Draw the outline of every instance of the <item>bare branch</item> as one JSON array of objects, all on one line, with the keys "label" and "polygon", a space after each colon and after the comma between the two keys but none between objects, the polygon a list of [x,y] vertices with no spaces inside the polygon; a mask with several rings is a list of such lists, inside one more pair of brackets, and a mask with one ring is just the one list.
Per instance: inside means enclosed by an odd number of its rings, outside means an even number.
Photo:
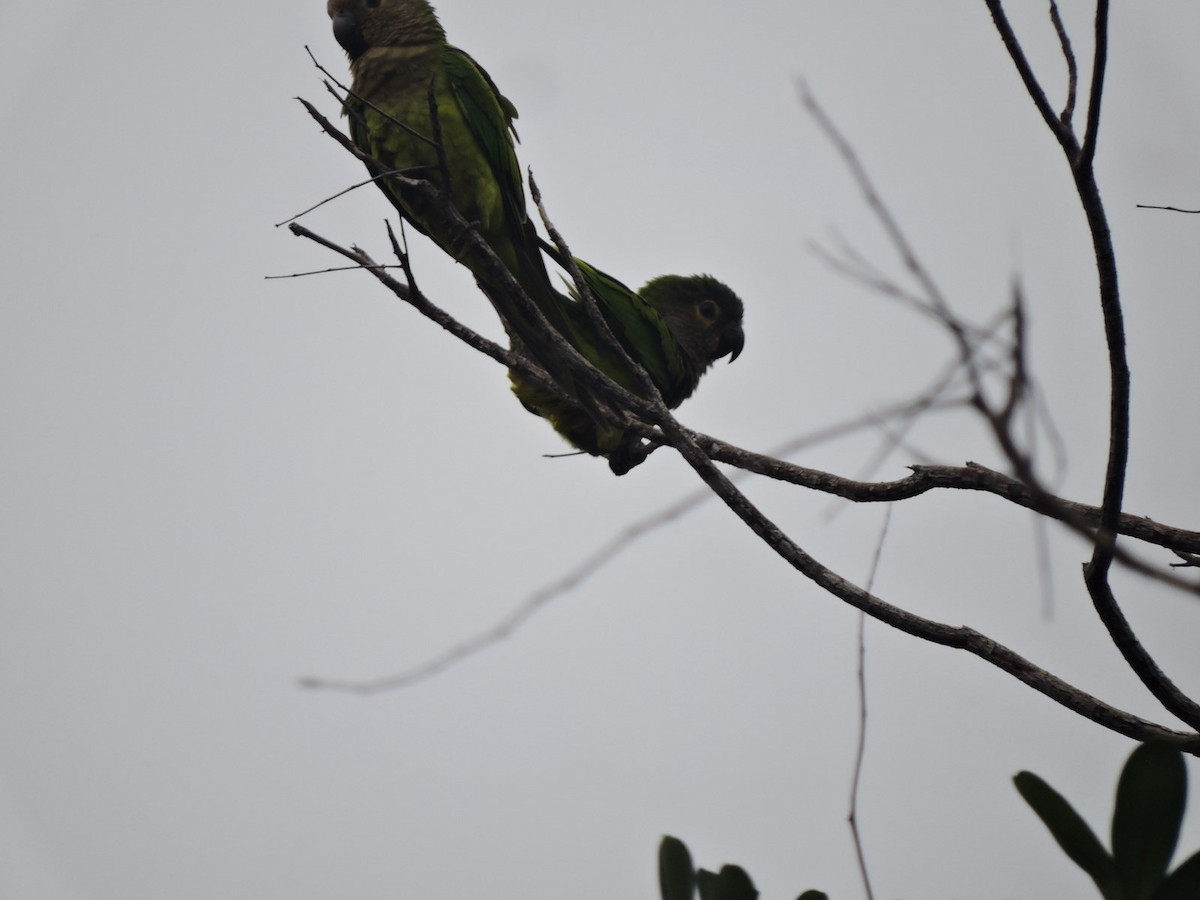
[{"label": "bare branch", "polygon": [[[322,269],[291,273],[280,275],[269,275],[263,276],[264,280],[279,280],[311,276],[336,272],[351,271],[362,268],[361,264],[352,266],[340,266],[330,267]],[[385,265],[379,267],[385,269],[394,267]]]},{"label": "bare branch", "polygon": [[1100,301],[1108,350],[1110,377],[1110,439],[1099,528],[1091,559],[1084,568],[1084,579],[1098,614],[1129,665],[1164,707],[1194,728],[1200,729],[1200,705],[1187,696],[1167,677],[1137,639],[1116,600],[1107,576],[1115,555],[1115,539],[1121,514],[1128,461],[1130,421],[1129,402],[1130,378],[1114,248],[1103,204],[1092,166],[1097,139],[1107,57],[1109,0],[1096,0],[1093,67],[1085,137],[1079,154],[1071,161],[1077,189],[1091,232],[1099,279]]},{"label": "bare branch", "polygon": [[1188,214],[1200,214],[1200,209],[1185,209],[1172,206],[1164,206],[1144,204],[1137,204],[1136,208],[1170,211]]},{"label": "bare branch", "polygon": [[[712,491],[703,486],[659,510],[624,527],[604,545],[562,576],[533,592],[516,608],[492,626],[426,661],[396,674],[368,681],[353,682],[319,678],[303,678],[300,683],[306,687],[340,690],[367,694],[407,686],[427,679],[510,637],[542,607],[578,586],[603,566],[647,535],[682,518],[692,510],[715,498]],[[901,406],[865,417],[850,419],[791,439],[771,449],[768,454],[773,457],[783,457],[823,443],[841,438],[870,426],[875,421],[904,413],[906,408]],[[754,473],[740,471],[730,478],[734,481],[746,480]]]},{"label": "bare branch", "polygon": [[[868,206],[882,226],[888,239],[919,286],[923,296],[914,301],[918,308],[933,316],[949,333],[958,349],[962,367],[971,386],[971,404],[990,417],[977,350],[969,327],[953,314],[947,301],[931,275],[920,259],[893,215],[886,205],[850,142],[840,131],[802,80],[798,80],[796,86],[801,102],[835,148],[857,184]],[[897,288],[892,295],[905,296],[905,292]]]},{"label": "bare branch", "polygon": [[[1110,374],[1109,447],[1098,526],[1094,533],[1092,557],[1085,567],[1084,580],[1098,614],[1128,664],[1163,706],[1194,728],[1200,728],[1200,705],[1184,695],[1162,672],[1137,639],[1116,602],[1107,577],[1116,556],[1116,536],[1123,522],[1122,506],[1129,448],[1129,372],[1115,256],[1108,223],[1092,166],[1098,130],[1107,56],[1108,1],[1097,0],[1092,78],[1090,87],[1086,129],[1082,148],[1070,127],[1055,115],[1004,12],[1001,0],[985,0],[996,28],[1034,104],[1065,154],[1088,222],[1099,279],[1099,296],[1106,338]],[[1021,452],[1007,427],[1007,421],[989,408],[972,365],[967,371],[972,374],[977,408],[991,424],[993,434],[1021,480],[1033,494],[1036,509],[1054,515],[1048,493],[1035,480],[1027,455]],[[907,261],[915,261],[912,252],[880,201],[852,151],[802,87],[803,99],[842,155],[870,205]],[[946,324],[961,347],[965,364],[969,364],[971,347],[954,319],[947,314]],[[1063,32],[1059,41],[1069,59],[1073,54]],[[1057,31],[1062,23],[1052,8]]]},{"label": "bare branch", "polygon": [[1195,568],[1200,567],[1200,554],[1193,554],[1175,551],[1176,554],[1183,562],[1169,564],[1174,568]]},{"label": "bare branch", "polygon": [[1050,0],[1050,17],[1060,42],[1060,46],[1068,69],[1068,85],[1067,98],[1063,110],[1060,115],[1060,121],[1065,128],[1071,129],[1076,100],[1078,77],[1077,64],[1068,34],[1062,21],[1057,4],[1054,0]]},{"label": "bare branch", "polygon": [[1097,0],[1094,27],[1094,44],[1092,78],[1089,92],[1086,128],[1080,152],[1074,162],[1075,169],[1090,169],[1094,158],[1098,133],[1107,59],[1109,0]]},{"label": "bare branch", "polygon": [[[858,864],[867,900],[873,900],[874,896],[866,862],[866,858],[858,826],[858,798],[865,752],[867,725],[867,700],[865,662],[865,633],[866,615],[860,611],[857,632],[857,652],[858,662],[857,679],[859,706],[858,736],[852,778],[849,821]],[[872,591],[887,534],[890,526],[893,506],[889,505],[885,511],[884,520],[873,556],[865,588],[868,592]]]},{"label": "bare branch", "polygon": [[[1169,730],[1116,709],[1066,683],[973,629],[953,627],[914,615],[874,597],[817,563],[768,520],[718,471],[705,453],[715,453],[716,441],[686,431],[668,414],[660,422],[665,436],[727,505],[782,557],[819,586],[878,620],[928,641],[970,651],[1074,711],[1120,733],[1143,740],[1154,738],[1172,742],[1189,752],[1200,752],[1200,738]],[[289,229],[357,262],[395,293],[463,340],[507,366],[558,390],[552,379],[524,359],[473,333],[422,297],[408,285],[398,283],[361,250],[343,248],[294,222]],[[468,641],[422,667],[379,682],[357,684],[306,679],[304,684],[368,693],[416,681],[429,676],[503,638],[563,588],[561,582],[535,595],[528,603],[489,632]],[[619,540],[606,548],[584,567],[584,574],[604,562],[625,545]],[[572,586],[581,576],[568,576]],[[710,445],[702,452],[699,441]]]},{"label": "bare branch", "polygon": [[[456,233],[462,246],[460,261],[469,258],[469,268],[478,276],[485,276],[490,289],[483,292],[504,319],[494,293],[499,292],[522,312],[541,340],[558,355],[582,382],[601,396],[610,397],[616,405],[653,423],[661,413],[652,402],[626,390],[586,360],[572,344],[553,327],[480,234],[477,227],[463,218],[443,192],[430,182],[393,174],[391,183],[412,202],[420,206],[427,217],[439,219],[449,233]],[[379,162],[360,150],[308,101],[298,98],[310,115],[330,137],[367,166],[372,175],[383,175],[387,170]],[[615,424],[623,424],[608,410],[590,410]],[[556,394],[570,401],[575,401],[556,388]],[[341,253],[343,249],[327,242],[329,248]],[[371,270],[378,278],[380,274],[377,266]]]},{"label": "bare branch", "polygon": [[1037,109],[1071,161],[1075,160],[1079,152],[1078,142],[1072,129],[1057,117],[1031,67],[1004,11],[1001,0],[983,0],[992,16],[995,27],[1026,88]]},{"label": "bare branch", "polygon": [[631,357],[615,336],[599,308],[597,301],[579,268],[575,258],[565,240],[548,215],[531,169],[528,174],[531,195],[543,223],[576,287],[590,322],[609,350],[625,363],[638,379],[640,388],[651,403],[665,407],[657,387],[640,362]]},{"label": "bare branch", "polygon": [[906,289],[868,263],[852,248],[847,245],[840,248],[841,256],[835,254],[816,242],[809,242],[809,249],[832,269],[881,294],[900,301],[918,313],[939,322],[941,321],[940,315],[926,299]]},{"label": "bare branch", "polygon": [[1010,429],[1013,416],[1017,409],[1028,395],[1030,387],[1030,379],[1027,365],[1026,342],[1026,321],[1022,293],[1018,282],[1013,289],[1013,298],[1010,315],[1013,326],[1013,338],[1010,352],[1008,390],[1004,407],[997,414],[998,422],[1006,431]]},{"label": "bare branch", "polygon": [[[769,455],[755,453],[702,434],[699,439],[713,459],[756,474],[841,497],[856,502],[887,502],[908,499],[935,489],[950,489],[985,492],[999,496],[1021,507],[1044,514],[1063,523],[1094,530],[1100,525],[1100,508],[1047,494],[1041,495],[1017,478],[972,462],[964,466],[930,465],[912,466],[912,475],[889,482],[860,482],[830,473],[793,464]],[[1144,516],[1122,514],[1118,524],[1118,533],[1171,550],[1200,553],[1200,533],[1164,525]]]},{"label": "bare branch", "polygon": [[1042,590],[1042,610],[1044,617],[1048,620],[1053,616],[1054,606],[1054,591],[1052,575],[1052,558],[1050,552],[1048,523],[1045,516],[1035,513],[1032,517],[1033,523],[1033,537],[1035,553],[1035,564]]},{"label": "bare branch", "polygon": [[[387,269],[395,267],[378,265],[365,251],[358,248],[345,248],[311,231],[298,223],[292,223],[288,228],[296,235],[313,241],[351,260],[373,275],[399,298],[410,304],[419,312],[471,347],[488,356],[563,400],[573,400],[552,377],[525,355],[512,352],[485,338],[459,322],[439,307],[430,302],[416,287],[407,255],[398,245],[389,225],[388,230],[393,249],[397,254],[408,284],[402,284],[387,274]],[[608,410],[600,410],[607,416],[616,415]],[[608,420],[616,424],[624,423],[613,418]]]},{"label": "bare branch", "polygon": [[[749,459],[745,453],[682,427],[652,390],[648,400],[629,393],[589,364],[547,321],[475,229],[460,216],[433,185],[401,176],[392,176],[396,189],[418,198],[463,235],[464,252],[472,254],[471,269],[485,278],[491,290],[511,292],[513,301],[545,335],[546,342],[586,382],[644,420],[631,424],[634,432],[672,445],[725,504],[785,561],[824,590],[879,621],[927,641],[970,652],[1068,708],[1112,730],[1143,740],[1153,738],[1169,741],[1192,753],[1200,753],[1200,736],[1173,731],[1110,706],[1067,683],[973,629],[948,625],[909,613],[852,584],[811,557],[759,511],[712,462],[730,450],[743,467]],[[838,146],[908,268],[960,346],[961,364],[969,375],[980,410],[989,412],[981,378],[990,368],[965,325],[957,320],[875,191],[855,155],[802,87],[804,101]],[[551,378],[524,358],[474,334],[427,301],[417,289],[405,256],[391,235],[392,245],[405,269],[408,285],[396,281],[362,250],[341,248],[293,222],[291,231],[322,244],[363,266],[392,291],[463,340],[507,366],[564,395]],[[1124,523],[1117,489],[1115,511],[1108,494],[1099,514],[1100,536],[1095,541],[1099,553],[1106,528],[1111,529],[1105,550],[1109,564],[1115,555],[1110,533]],[[305,106],[323,128],[366,164],[373,175],[382,173],[382,166],[358,150],[305,101]],[[478,651],[516,626],[503,622],[488,634],[451,650],[450,661]],[[1047,504],[1046,495],[1029,477],[1012,483],[1032,497],[1032,507],[1040,510]],[[773,459],[761,466],[774,477],[804,471]],[[922,480],[934,467],[917,468],[909,479]],[[1055,509],[1069,525],[1075,521],[1061,506]],[[828,487],[837,477],[817,473]],[[434,672],[450,663],[433,661]],[[1106,588],[1107,563],[1099,579]],[[1160,687],[1162,680],[1150,677],[1147,682]],[[1089,589],[1094,567],[1089,564]]]},{"label": "bare branch", "polygon": [[397,175],[405,174],[405,170],[390,170],[379,174],[341,190],[311,206],[303,211],[275,224],[275,227],[281,227],[299,219],[328,203],[364,186],[376,183],[384,179]]},{"label": "bare branch", "polygon": [[817,561],[789,538],[757,509],[716,467],[696,441],[679,440],[679,424],[669,417],[663,424],[669,440],[702,479],[743,522],[786,562],[819,587],[872,617],[899,630],[929,642],[967,651],[1004,671],[1063,706],[1105,727],[1138,740],[1161,740],[1171,743],[1192,754],[1200,755],[1200,734],[1173,731],[1116,708],[1078,689],[981,633],[967,627],[956,627],[910,613],[879,598],[846,580]]},{"label": "bare branch", "polygon": [[425,662],[394,675],[370,681],[353,682],[314,678],[301,679],[301,685],[308,688],[325,689],[367,694],[402,688],[428,679],[509,638],[533,616],[552,601],[574,589],[646,534],[677,520],[712,497],[711,491],[702,490],[693,493],[650,516],[626,527],[581,563],[562,576],[534,592],[521,604],[491,627],[473,636]]},{"label": "bare branch", "polygon": [[[373,275],[399,298],[414,307],[419,312],[473,348],[507,366],[514,366],[517,361],[509,351],[463,325],[443,310],[430,302],[423,295],[406,284],[402,284],[387,274],[387,267],[379,265],[364,251],[357,248],[347,249],[315,233],[298,223],[292,223],[288,228],[296,235],[315,242],[353,261]],[[536,373],[530,372],[530,377],[537,377]]]},{"label": "bare branch", "polygon": [[[436,147],[436,141],[429,136],[420,133],[407,124],[397,119],[387,112],[354,92],[319,63],[309,47],[305,44],[305,50],[316,68],[327,78],[326,89],[344,106],[346,97],[352,97],[385,118],[389,123],[398,127],[417,139]],[[344,92],[345,97],[337,95],[330,86],[330,82]]]}]

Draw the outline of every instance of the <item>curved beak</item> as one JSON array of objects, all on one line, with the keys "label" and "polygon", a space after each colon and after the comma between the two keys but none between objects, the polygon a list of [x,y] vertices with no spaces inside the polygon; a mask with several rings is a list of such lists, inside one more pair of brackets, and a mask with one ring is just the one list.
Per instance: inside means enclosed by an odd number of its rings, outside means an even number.
[{"label": "curved beak", "polygon": [[352,61],[362,55],[368,49],[358,21],[351,13],[340,11],[331,14],[333,32],[336,40]]},{"label": "curved beak", "polygon": [[744,349],[745,338],[741,324],[736,322],[728,324],[722,331],[718,348],[718,357],[730,354],[730,363],[737,359]]}]

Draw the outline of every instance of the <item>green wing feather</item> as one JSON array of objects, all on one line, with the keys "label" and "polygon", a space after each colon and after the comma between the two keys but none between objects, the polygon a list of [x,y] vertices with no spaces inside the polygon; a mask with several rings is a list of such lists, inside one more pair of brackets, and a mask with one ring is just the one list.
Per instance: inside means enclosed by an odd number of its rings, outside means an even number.
[{"label": "green wing feather", "polygon": [[[568,335],[565,306],[569,301],[554,288],[541,255],[537,233],[527,214],[523,183],[515,150],[512,122],[517,110],[469,54],[438,39],[423,43],[371,46],[353,60],[354,86],[347,108],[352,138],[358,147],[389,168],[419,170],[413,173],[442,184],[441,163],[447,168],[452,202],[466,219],[475,224],[481,236],[556,331]],[[589,409],[596,409],[560,355],[551,348],[533,319],[464,247],[460,233],[438,225],[413,205],[418,202],[385,178],[380,185],[406,220],[455,258],[469,267],[500,313],[515,347],[535,360]],[[384,9],[369,11],[357,3],[349,2],[365,36]],[[432,88],[444,159],[431,142],[434,135],[429,96]]]},{"label": "green wing feather", "polygon": [[523,184],[514,147],[515,132],[511,121],[518,116],[515,106],[502,95],[486,71],[466,52],[448,45],[443,58],[443,66],[450,93],[454,98],[490,169],[501,194],[509,227],[518,227],[527,221]]},{"label": "green wing feather", "polygon": [[[636,293],[617,279],[579,259],[574,260],[610,331],[629,357],[646,370],[668,406],[673,408],[691,395],[704,371],[720,356],[736,357],[743,348],[742,301],[725,285],[710,276],[659,276]],[[638,436],[620,426],[603,424],[576,406],[512,373],[513,390],[528,410],[549,420],[555,429],[573,445],[592,455],[606,456],[614,473],[622,474],[643,460],[648,451]],[[573,298],[565,308],[571,341],[595,367],[632,393],[643,394],[642,385],[628,362],[600,335],[574,289]],[[554,247],[543,248],[558,262],[562,256]]]},{"label": "green wing feather", "polygon": [[[577,258],[576,263],[609,327],[628,355],[644,367],[669,406],[674,405],[670,400],[678,391],[680,383],[688,377],[688,370],[681,347],[672,335],[663,317],[631,289],[617,279]],[[606,352],[612,359],[611,365],[600,365],[598,360],[591,360],[629,390],[637,390],[636,380],[616,353]],[[598,353],[605,349],[581,305],[577,301],[578,310],[573,319],[585,322],[586,326],[578,336],[580,346],[594,347]]]}]

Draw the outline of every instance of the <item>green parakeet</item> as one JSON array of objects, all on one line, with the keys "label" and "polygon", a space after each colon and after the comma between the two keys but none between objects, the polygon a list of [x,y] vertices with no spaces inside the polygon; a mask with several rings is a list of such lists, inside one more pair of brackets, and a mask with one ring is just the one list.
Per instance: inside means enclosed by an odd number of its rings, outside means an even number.
[{"label": "green parakeet", "polygon": [[[645,368],[668,407],[675,408],[694,392],[703,374],[715,360],[728,355],[734,361],[744,347],[743,302],[727,285],[709,275],[664,275],[651,280],[636,293],[616,279],[576,259],[580,272],[595,298],[604,319],[627,354]],[[611,470],[619,476],[644,460],[647,452],[639,437],[619,427],[600,423],[576,404],[567,403],[512,371],[510,377],[515,394],[529,411],[546,418],[568,442],[589,454],[608,457]],[[632,393],[642,394],[638,380],[625,362],[601,339],[579,300],[570,300],[565,307],[569,339],[590,362]]]},{"label": "green parakeet", "polygon": [[[551,325],[588,359],[629,390],[638,391],[637,379],[617,355],[605,348],[579,301],[560,294],[550,281],[534,227],[527,214],[523,185],[514,147],[516,109],[469,54],[448,44],[444,31],[427,0],[327,0],[335,38],[348,54],[353,79],[345,110],[354,143],[383,166],[428,180],[449,193],[452,204],[478,231]],[[674,407],[693,392],[702,373],[715,359],[742,351],[742,303],[725,285],[708,276],[666,276],[649,282],[640,296],[612,277],[581,263],[581,268],[610,326],[628,353],[647,369],[669,406]],[[567,440],[591,454],[608,456],[613,471],[622,474],[646,456],[639,439],[621,429],[599,424],[596,398],[579,383],[560,354],[546,344],[527,315],[464,256],[459,234],[437,224],[390,180],[380,178],[379,185],[407,221],[469,267],[500,312],[516,349],[531,356],[575,402],[567,403],[513,373],[514,390],[529,410],[546,417]]]},{"label": "green parakeet", "polygon": [[[518,113],[485,72],[467,53],[448,44],[442,27],[427,0],[327,0],[335,38],[348,54],[353,80],[346,106],[352,140],[360,149],[387,167],[446,188],[442,163],[449,177],[450,200],[463,217],[472,223],[554,328],[565,334],[562,306],[567,300],[553,288],[541,255],[536,231],[527,214],[524,189],[514,148],[512,122]],[[572,385],[574,380],[564,362],[538,337],[529,317],[490,285],[468,256],[463,259],[499,310],[509,332],[560,383]],[[378,183],[405,219],[456,259],[463,255],[462,235],[439,226],[402,194],[395,182],[383,178]],[[434,111],[439,125],[444,161],[434,143]]]}]

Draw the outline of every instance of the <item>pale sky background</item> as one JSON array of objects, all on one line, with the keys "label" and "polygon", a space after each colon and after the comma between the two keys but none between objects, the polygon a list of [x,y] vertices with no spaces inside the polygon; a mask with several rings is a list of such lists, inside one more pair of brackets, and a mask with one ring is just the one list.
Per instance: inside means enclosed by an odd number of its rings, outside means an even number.
[{"label": "pale sky background", "polygon": [[[163,4],[65,1],[0,7],[0,209],[0,409],[6,432],[0,501],[0,899],[656,898],[655,851],[661,833],[682,836],[702,865],[744,864],[767,899],[818,886],[837,900],[861,896],[845,817],[856,728],[854,613],[793,574],[715,501],[647,537],[503,643],[428,682],[373,698],[299,690],[298,677],[373,679],[419,663],[482,631],[627,526],[694,490],[697,478],[669,451],[619,481],[597,459],[543,459],[563,444],[509,395],[501,369],[457,343],[357,272],[265,281],[339,261],[274,224],[361,178],[360,166],[318,131],[293,96],[336,112],[303,46],[339,75],[346,69],[321,2]],[[835,153],[797,104],[793,79],[802,75],[854,143],[927,263],[963,313],[987,319],[1019,273],[1031,307],[1034,362],[1069,455],[1060,490],[1080,501],[1099,497],[1107,387],[1087,236],[1059,151],[1024,94],[981,2],[618,0],[602,3],[445,1],[439,12],[453,42],[471,50],[520,109],[521,148],[573,250],[635,285],[660,272],[713,272],[747,302],[745,356],[716,370],[680,412],[684,422],[756,450],[911,396],[949,359],[950,343],[925,321],[831,272],[807,248],[838,233],[893,272],[898,267]],[[980,661],[871,625],[867,631],[870,722],[860,817],[878,897],[1093,898],[1091,882],[1063,857],[1010,785],[1025,767],[1051,780],[1106,836],[1114,779],[1132,744],[1066,712]],[[1196,392],[1200,218],[1136,210],[1136,202],[1200,206],[1200,5],[1115,3],[1109,87],[1097,162],[1119,254],[1135,380],[1129,510],[1198,528]],[[1044,614],[1031,516],[992,497],[942,492],[897,506],[875,588],[888,601],[983,631],[1112,703],[1170,723],[1123,665],[1093,616],[1078,574],[1087,548],[1052,529],[1054,614]],[[864,580],[885,510],[755,481],[748,493],[807,549],[851,579]],[[1200,692],[1197,602],[1119,578],[1125,610],[1162,665],[1193,697]],[[373,189],[336,201],[303,221],[328,237],[385,255],[383,198]],[[501,329],[461,268],[416,242],[417,273],[431,297],[494,337]],[[982,430],[964,412],[930,419],[912,435],[917,448],[942,462],[998,461]],[[1013,13],[1057,102],[1065,80],[1042,2],[1012,2]],[[797,462],[861,475],[877,434],[809,449]],[[1086,55],[1091,4],[1066,0],[1063,14]],[[914,455],[897,453],[875,475],[899,478]],[[1182,849],[1200,847],[1200,810],[1193,809]]]}]

